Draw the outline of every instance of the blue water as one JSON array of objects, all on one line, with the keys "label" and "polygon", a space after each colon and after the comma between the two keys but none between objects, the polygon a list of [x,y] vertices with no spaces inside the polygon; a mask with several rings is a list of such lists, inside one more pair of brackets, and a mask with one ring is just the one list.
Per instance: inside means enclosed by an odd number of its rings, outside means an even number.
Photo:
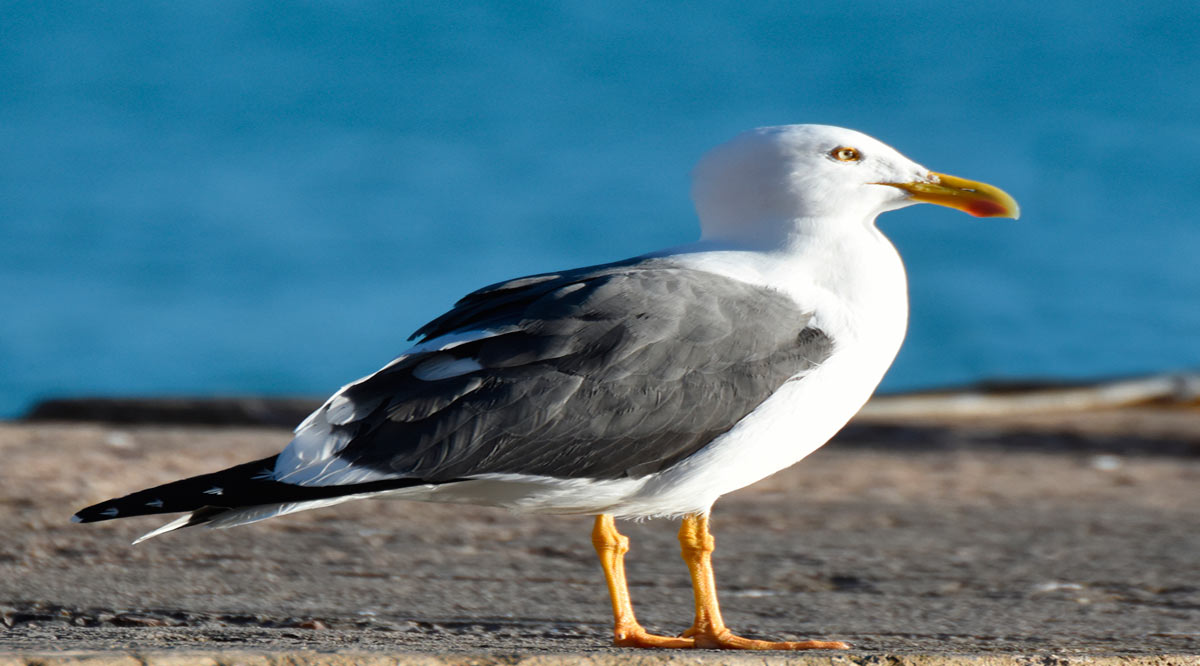
[{"label": "blue water", "polygon": [[1000,184],[1022,203],[1021,221],[981,221],[928,205],[888,214],[881,222],[907,259],[914,307],[909,338],[884,387],[895,390],[1000,377],[1093,377],[1200,367],[1200,6],[1194,2],[837,2],[809,8],[806,3],[544,3],[0,2],[0,417],[18,414],[37,398],[62,395],[323,394],[381,365],[404,347],[407,334],[470,289],[505,277],[621,258],[696,237],[685,174],[702,151],[747,127],[815,121],[853,127],[877,136],[933,169]]}]

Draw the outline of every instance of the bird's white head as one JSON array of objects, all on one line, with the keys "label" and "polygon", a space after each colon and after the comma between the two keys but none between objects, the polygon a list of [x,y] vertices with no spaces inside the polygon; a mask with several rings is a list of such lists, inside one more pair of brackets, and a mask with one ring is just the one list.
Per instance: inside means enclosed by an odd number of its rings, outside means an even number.
[{"label": "bird's white head", "polygon": [[1017,203],[1006,193],[989,185],[932,172],[882,142],[854,130],[822,125],[790,125],[749,130],[705,154],[693,172],[692,194],[705,238],[748,239],[798,231],[797,223],[807,226],[872,225],[877,214],[921,202],[950,206],[977,216],[1018,217]]}]

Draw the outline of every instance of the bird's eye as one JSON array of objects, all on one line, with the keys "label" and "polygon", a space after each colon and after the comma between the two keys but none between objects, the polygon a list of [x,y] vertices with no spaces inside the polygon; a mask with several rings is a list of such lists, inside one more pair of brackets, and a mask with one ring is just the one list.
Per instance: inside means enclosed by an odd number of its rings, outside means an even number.
[{"label": "bird's eye", "polygon": [[837,160],[845,162],[851,162],[858,161],[862,159],[861,153],[856,148],[845,146],[838,147],[831,151],[830,156]]}]

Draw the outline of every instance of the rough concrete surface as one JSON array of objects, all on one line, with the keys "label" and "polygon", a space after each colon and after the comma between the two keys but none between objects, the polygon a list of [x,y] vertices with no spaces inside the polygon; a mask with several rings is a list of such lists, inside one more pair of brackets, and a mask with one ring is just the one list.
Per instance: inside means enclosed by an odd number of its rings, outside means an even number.
[{"label": "rough concrete surface", "polygon": [[[1099,414],[858,428],[794,468],[721,500],[714,511],[717,574],[725,618],[734,629],[752,637],[846,639],[852,651],[778,655],[680,651],[644,652],[609,648],[611,618],[603,578],[590,546],[588,517],[517,515],[489,508],[379,501],[355,502],[230,530],[188,529],[130,548],[129,541],[165,521],[155,516],[83,526],[67,522],[74,509],[112,496],[273,453],[289,439],[282,429],[25,424],[0,424],[0,664],[360,663],[582,663],[1041,664],[1200,664],[1200,411],[1141,408]],[[659,632],[678,632],[690,623],[690,590],[670,521],[623,524],[632,541],[628,572],[641,621]]]}]

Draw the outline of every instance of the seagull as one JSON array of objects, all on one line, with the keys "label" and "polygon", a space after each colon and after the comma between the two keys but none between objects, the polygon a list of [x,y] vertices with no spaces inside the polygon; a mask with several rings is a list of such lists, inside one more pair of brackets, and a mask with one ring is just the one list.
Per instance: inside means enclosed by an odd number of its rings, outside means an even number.
[{"label": "seagull", "polygon": [[[837,649],[850,647],[841,641],[768,641],[737,636],[725,625],[719,609],[711,560],[710,512],[716,499],[792,465],[825,444],[868,400],[899,350],[907,325],[907,275],[896,249],[874,224],[878,214],[920,202],[948,206],[979,217],[1019,217],[1015,200],[994,186],[929,171],[889,146],[858,131],[823,125],[788,125],[749,130],[705,154],[693,171],[691,192],[701,228],[699,241],[612,263],[512,279],[472,292],[411,336],[415,343],[383,368],[340,389],[297,427],[288,446],[274,456],[148,489],[79,510],[76,523],[150,514],[188,512],[137,541],[196,524],[224,528],[351,500],[376,497],[498,506],[520,511],[595,515],[592,538],[611,595],[616,646],[652,648]],[[678,636],[653,635],[635,619],[623,565],[629,542],[616,528],[615,518],[682,518],[678,537],[695,594],[694,624]]]}]

